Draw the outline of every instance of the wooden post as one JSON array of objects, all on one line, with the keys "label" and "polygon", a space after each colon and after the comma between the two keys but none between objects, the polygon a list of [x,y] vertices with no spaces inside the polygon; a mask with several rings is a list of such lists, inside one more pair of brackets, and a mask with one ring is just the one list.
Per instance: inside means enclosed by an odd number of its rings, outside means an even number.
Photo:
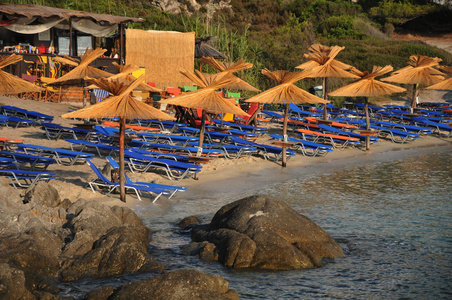
[{"label": "wooden post", "polygon": [[418,88],[418,84],[414,84],[413,89],[413,93],[411,107],[411,112],[412,114],[415,107],[416,109],[416,100]]},{"label": "wooden post", "polygon": [[[327,94],[326,90],[327,86],[327,77],[323,78],[323,87],[322,85],[323,99],[326,100],[327,100]],[[324,120],[328,120],[327,111],[327,106],[325,103],[323,106],[323,118]]]},{"label": "wooden post", "polygon": [[69,18],[69,50],[68,55],[71,56],[72,56],[72,20],[73,19]]},{"label": "wooden post", "polygon": [[[365,97],[365,110],[366,126],[366,130],[369,131],[370,129],[370,121],[368,105],[368,99],[369,98]],[[366,151],[370,150],[370,135],[366,134],[365,141],[366,147]]]},{"label": "wooden post", "polygon": [[119,24],[120,28],[120,60],[119,64],[122,65],[125,63],[125,52],[124,54],[125,48],[124,30],[124,26],[123,23],[121,23]]},{"label": "wooden post", "polygon": [[[202,113],[201,127],[199,137],[199,142],[198,147],[202,149],[203,141],[204,137],[205,125],[205,111],[203,108]],[[201,153],[199,149],[198,150],[197,156],[200,157],[201,155]]]},{"label": "wooden post", "polygon": [[125,185],[125,180],[124,159],[125,137],[125,118],[120,118],[120,128],[119,149],[120,147],[119,156],[119,164],[120,168],[119,170],[120,176],[119,174],[120,186],[120,199],[122,202],[126,202]]},{"label": "wooden post", "polygon": [[[285,107],[285,111],[283,125],[283,141],[285,142],[288,140],[286,139],[287,133],[287,128],[289,109],[289,104],[291,103],[286,103]],[[286,148],[284,145],[282,148],[282,167],[286,167]]]}]

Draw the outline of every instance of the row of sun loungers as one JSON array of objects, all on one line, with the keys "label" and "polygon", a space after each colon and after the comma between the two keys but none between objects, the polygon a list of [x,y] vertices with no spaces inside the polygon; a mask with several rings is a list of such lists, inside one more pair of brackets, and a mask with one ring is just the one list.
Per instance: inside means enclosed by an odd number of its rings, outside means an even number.
[{"label": "row of sun loungers", "polygon": [[[52,140],[63,139],[67,141],[69,150],[26,144],[18,140],[0,140],[3,149],[0,153],[1,175],[10,179],[14,187],[28,187],[40,180],[50,180],[56,178],[56,174],[45,171],[51,164],[61,164],[70,166],[76,163],[88,163],[96,176],[89,184],[92,190],[105,189],[108,194],[119,189],[119,184],[110,180],[93,164],[92,157],[106,158],[113,169],[120,168],[114,158],[119,153],[118,136],[119,130],[116,122],[106,122],[101,126],[96,126],[91,130],[67,127],[52,123],[48,118],[36,119],[29,124],[39,124],[48,139]],[[195,177],[202,169],[202,165],[191,162],[190,157],[197,155],[200,150],[198,147],[200,130],[181,123],[151,120],[138,120],[126,126],[127,135],[125,157],[126,166],[133,172],[158,172],[174,182]],[[287,159],[299,153],[305,156],[324,156],[333,150],[363,145],[366,137],[355,130],[366,128],[359,106],[356,111],[342,110],[343,117],[330,120],[328,125],[318,121],[321,115],[300,109],[298,106],[290,105],[291,116],[288,123],[292,130],[286,140],[282,135],[274,134],[269,135],[275,142],[287,140],[292,146],[286,150]],[[212,126],[207,127],[201,155],[210,158],[238,159],[247,155],[258,155],[266,159],[278,161],[282,159],[282,148],[275,145],[256,143],[257,138],[268,133],[267,128],[240,124],[213,119]],[[377,131],[379,135],[370,137],[372,143],[378,142],[380,138],[388,139],[395,143],[413,142],[423,135],[438,134],[443,137],[450,137],[452,130],[441,111],[420,110],[421,115],[415,119],[400,107],[381,108],[372,106],[371,128]],[[131,181],[127,176],[126,189],[135,193],[140,200],[143,192],[152,196],[154,202],[162,196],[171,197],[178,191],[185,191],[183,187]],[[2,112],[10,115],[4,117],[23,118],[23,112],[2,107]],[[264,111],[273,121],[281,122],[283,115],[277,112]],[[226,131],[217,131],[216,127],[230,128]]]}]

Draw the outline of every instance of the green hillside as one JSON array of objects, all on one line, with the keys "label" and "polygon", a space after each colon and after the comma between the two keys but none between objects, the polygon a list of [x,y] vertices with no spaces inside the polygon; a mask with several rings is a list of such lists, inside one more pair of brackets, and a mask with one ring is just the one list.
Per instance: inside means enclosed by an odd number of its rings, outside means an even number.
[{"label": "green hillside", "polygon": [[[261,68],[295,70],[296,66],[304,62],[303,55],[312,43],[345,46],[344,50],[336,58],[361,70],[370,70],[373,65],[391,65],[396,69],[404,67],[410,55],[417,54],[439,57],[443,59],[443,64],[452,65],[452,55],[440,49],[429,46],[421,42],[397,41],[390,37],[395,32],[406,31],[433,34],[452,31],[452,7],[440,6],[433,1],[421,0],[362,0],[358,2],[342,0],[252,0],[244,1],[232,0],[228,2],[220,1],[198,0],[196,8],[187,0],[170,1],[104,0],[93,1],[87,0],[17,0],[5,2],[20,4],[35,4],[124,16],[142,17],[146,22],[139,24],[132,24],[133,28],[184,31],[195,31],[197,37],[214,36],[218,38],[213,45],[229,57],[231,61],[242,59],[255,65],[251,70],[243,71],[240,76],[254,86],[264,90],[274,84],[260,74]],[[319,82],[310,80],[299,83],[305,88]],[[333,85],[343,84],[342,80],[332,80]]]}]

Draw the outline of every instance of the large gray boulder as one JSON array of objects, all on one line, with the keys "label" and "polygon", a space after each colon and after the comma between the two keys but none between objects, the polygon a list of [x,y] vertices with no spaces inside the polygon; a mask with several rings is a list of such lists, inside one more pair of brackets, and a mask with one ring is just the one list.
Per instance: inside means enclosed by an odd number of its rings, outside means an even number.
[{"label": "large gray boulder", "polygon": [[150,232],[132,210],[122,207],[110,207],[95,201],[79,200],[72,204],[69,200],[61,200],[58,191],[46,182],[40,182],[34,187],[26,191],[22,199],[19,191],[11,187],[8,182],[0,178],[0,229],[0,299],[26,299],[30,298],[59,299],[59,280],[67,281],[90,277],[96,278],[138,271],[163,271],[163,264],[154,263],[148,253],[147,247],[150,241]]},{"label": "large gray boulder", "polygon": [[283,270],[309,268],[321,265],[323,259],[343,256],[343,252],[339,244],[327,233],[308,218],[298,213],[282,201],[267,195],[255,195],[234,202],[224,206],[216,213],[208,227],[202,226],[193,229],[192,234],[193,243],[184,249],[190,254],[199,256],[208,260],[213,260],[217,259],[226,266],[230,268],[249,268]]},{"label": "large gray boulder", "polygon": [[176,300],[197,299],[202,300],[230,299],[239,299],[238,293],[234,290],[229,289],[229,283],[223,278],[218,275],[214,275],[206,274],[200,271],[194,270],[176,270],[161,275],[146,279],[129,283],[122,286],[107,299],[118,300],[138,299],[167,300],[169,299]]}]

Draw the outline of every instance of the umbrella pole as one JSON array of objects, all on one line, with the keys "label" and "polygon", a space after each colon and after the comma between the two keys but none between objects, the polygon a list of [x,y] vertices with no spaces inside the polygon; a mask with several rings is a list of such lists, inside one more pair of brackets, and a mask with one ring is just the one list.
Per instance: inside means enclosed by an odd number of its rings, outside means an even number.
[{"label": "umbrella pole", "polygon": [[[283,141],[286,142],[287,140],[287,128],[289,109],[289,103],[286,103],[285,107],[285,111],[283,125]],[[286,167],[286,148],[284,145],[282,148],[282,167]]]},{"label": "umbrella pole", "polygon": [[86,107],[86,83],[83,79],[83,107]]},{"label": "umbrella pole", "polygon": [[[323,93],[323,99],[326,100],[327,100],[326,86],[327,86],[327,77],[323,78],[323,87],[322,85]],[[323,118],[324,120],[328,120],[327,111],[327,104],[324,104],[323,107]]]},{"label": "umbrella pole", "polygon": [[[366,126],[366,130],[369,131],[370,129],[370,120],[368,106],[368,99],[369,98],[365,97],[365,110]],[[370,150],[370,137],[367,133],[365,139],[366,148],[366,151]]]},{"label": "umbrella pole", "polygon": [[120,173],[119,177],[120,181],[120,199],[122,202],[126,202],[125,187],[125,179],[124,158],[124,154],[125,134],[125,118],[120,118],[120,128],[119,149],[120,147],[119,156],[119,164],[120,168],[119,173]]},{"label": "umbrella pole", "polygon": [[416,98],[418,90],[418,84],[414,84],[413,89],[413,93],[411,107],[411,112],[412,114],[415,107],[416,109]]},{"label": "umbrella pole", "polygon": [[202,113],[201,127],[199,137],[199,142],[197,156],[200,157],[202,153],[202,148],[204,136],[205,124],[205,111],[203,108]]}]

